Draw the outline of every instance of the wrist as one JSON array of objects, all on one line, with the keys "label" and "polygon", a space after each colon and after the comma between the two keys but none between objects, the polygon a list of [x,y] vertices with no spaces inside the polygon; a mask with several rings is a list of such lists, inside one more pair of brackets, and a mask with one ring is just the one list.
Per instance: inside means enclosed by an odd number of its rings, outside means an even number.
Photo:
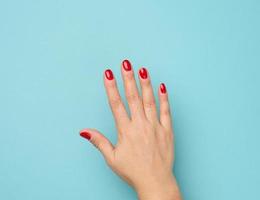
[{"label": "wrist", "polygon": [[173,175],[169,177],[170,178],[159,180],[145,180],[145,184],[140,185],[135,187],[139,200],[181,200],[181,196],[179,188],[176,180],[174,176]]}]

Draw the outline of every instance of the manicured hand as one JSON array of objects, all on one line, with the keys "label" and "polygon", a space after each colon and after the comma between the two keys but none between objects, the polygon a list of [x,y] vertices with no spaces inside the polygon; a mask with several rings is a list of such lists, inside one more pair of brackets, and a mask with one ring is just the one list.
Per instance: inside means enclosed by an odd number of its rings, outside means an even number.
[{"label": "manicured hand", "polygon": [[141,92],[139,93],[136,82],[133,69],[131,64],[128,60],[124,60],[121,67],[121,71],[124,84],[125,93],[130,111],[130,117],[128,114],[123,103],[118,90],[116,80],[111,70],[107,69],[104,73],[104,82],[109,102],[116,124],[118,137],[118,141],[115,146],[102,134],[97,130],[88,128],[81,131],[80,135],[88,140],[98,148],[103,155],[107,163],[112,169],[117,174],[124,180],[130,184],[136,191],[140,200],[179,200],[181,197],[176,181],[175,177],[172,171],[174,160],[174,153],[173,132],[168,95],[165,84],[160,84],[158,91],[160,109],[159,113],[157,113],[155,100],[149,74],[146,68],[140,68],[138,75],[141,88]]}]

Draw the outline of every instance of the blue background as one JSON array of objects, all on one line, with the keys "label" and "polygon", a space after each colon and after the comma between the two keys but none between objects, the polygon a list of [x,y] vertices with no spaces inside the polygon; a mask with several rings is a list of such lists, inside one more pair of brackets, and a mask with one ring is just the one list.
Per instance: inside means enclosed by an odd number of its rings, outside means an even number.
[{"label": "blue background", "polygon": [[125,58],[130,59],[134,65],[135,70],[144,65],[149,69],[156,90],[160,82],[167,83],[175,124],[176,146],[176,159],[175,172],[185,199],[200,200],[260,199],[259,189],[260,185],[260,149],[259,142],[260,106],[259,81],[260,69],[260,41],[259,36],[260,4],[258,0],[178,1],[163,0],[159,1],[86,1],[82,0],[66,1],[51,0],[37,1],[33,0],[15,1],[10,0],[0,2],[0,139],[0,199],[5,200],[54,200],[58,199],[67,200],[96,199],[131,200],[136,198],[135,192],[107,167],[102,157],[96,149],[78,136],[78,131],[85,127],[97,128],[116,143],[116,131],[103,86],[102,78],[104,69],[109,67],[115,72],[123,95],[122,81],[120,77],[120,63]]}]

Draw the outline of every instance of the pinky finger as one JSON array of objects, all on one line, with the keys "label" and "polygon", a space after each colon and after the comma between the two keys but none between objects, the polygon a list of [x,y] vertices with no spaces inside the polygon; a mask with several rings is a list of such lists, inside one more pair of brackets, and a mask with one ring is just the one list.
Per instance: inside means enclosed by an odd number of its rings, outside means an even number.
[{"label": "pinky finger", "polygon": [[170,107],[168,99],[168,95],[166,87],[164,83],[161,83],[160,86],[159,90],[158,94],[159,93],[160,111],[160,121],[161,125],[165,127],[166,129],[171,130],[172,130],[172,121],[171,116]]}]

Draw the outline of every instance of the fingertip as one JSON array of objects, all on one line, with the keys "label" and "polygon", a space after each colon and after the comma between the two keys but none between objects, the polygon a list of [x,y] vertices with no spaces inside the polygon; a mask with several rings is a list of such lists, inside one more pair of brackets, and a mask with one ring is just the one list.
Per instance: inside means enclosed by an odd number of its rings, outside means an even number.
[{"label": "fingertip", "polygon": [[114,75],[112,70],[111,69],[107,69],[104,71],[104,75],[107,81],[108,79],[110,81],[114,79]]},{"label": "fingertip", "polygon": [[165,84],[163,83],[161,83],[160,86],[160,93],[162,94],[166,94],[167,93],[167,89]]},{"label": "fingertip", "polygon": [[79,135],[84,138],[88,140],[92,139],[91,138],[91,134],[90,131],[86,129],[82,129],[81,131],[80,129]]},{"label": "fingertip", "polygon": [[121,66],[121,74],[123,79],[126,80],[130,80],[134,79],[135,74],[134,73],[133,66],[130,60],[126,59],[122,61]]},{"label": "fingertip", "polygon": [[139,72],[139,76],[140,78],[145,80],[146,79],[148,78],[148,71],[145,67],[141,67],[138,71]]},{"label": "fingertip", "polygon": [[131,62],[127,59],[126,59],[122,61],[122,66],[125,71],[131,71],[132,70],[132,66]]}]

